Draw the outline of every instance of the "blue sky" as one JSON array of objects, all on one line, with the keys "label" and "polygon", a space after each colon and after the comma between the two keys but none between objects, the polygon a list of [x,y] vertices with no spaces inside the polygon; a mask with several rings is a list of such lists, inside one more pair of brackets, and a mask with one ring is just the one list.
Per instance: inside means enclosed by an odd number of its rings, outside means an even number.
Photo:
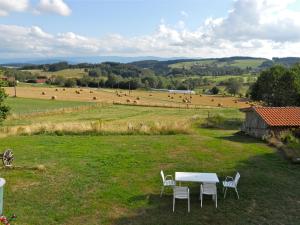
[{"label": "blue sky", "polygon": [[188,0],[0,0],[0,58],[6,57],[10,58],[33,57],[114,55],[127,56],[144,56],[148,55],[166,57],[176,57],[180,56],[193,57],[219,57],[237,55],[245,55],[265,57],[282,56],[299,56],[295,49],[300,48],[300,0],[294,0]]},{"label": "blue sky", "polygon": [[[63,16],[55,14],[51,14],[47,13],[42,15],[36,15],[30,12],[21,13],[15,12],[6,17],[0,18],[1,23],[25,26],[38,26],[52,33],[65,32],[71,31],[82,35],[97,36],[104,35],[108,33],[119,33],[126,36],[149,34],[157,27],[161,20],[165,20],[167,23],[175,25],[180,20],[184,20],[191,29],[195,29],[208,17],[220,17],[226,15],[232,4],[232,0],[140,0],[66,0],[65,3],[68,4],[72,11],[71,16]],[[37,1],[32,1],[32,5],[37,4]]]}]

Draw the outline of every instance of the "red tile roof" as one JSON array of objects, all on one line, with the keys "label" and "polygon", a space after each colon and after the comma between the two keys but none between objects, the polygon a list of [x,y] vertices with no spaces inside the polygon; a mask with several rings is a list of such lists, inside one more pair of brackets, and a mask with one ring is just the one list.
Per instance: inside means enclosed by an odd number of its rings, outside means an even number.
[{"label": "red tile roof", "polygon": [[245,109],[240,110],[242,111],[254,111],[259,115],[260,115],[263,120],[270,126],[300,126],[300,107],[252,107]]}]

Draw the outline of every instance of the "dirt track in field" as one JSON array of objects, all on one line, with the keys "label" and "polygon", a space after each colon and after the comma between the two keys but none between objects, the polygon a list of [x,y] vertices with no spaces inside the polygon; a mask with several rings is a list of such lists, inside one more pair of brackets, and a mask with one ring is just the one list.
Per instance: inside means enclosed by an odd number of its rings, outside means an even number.
[{"label": "dirt track in field", "polygon": [[[123,90],[102,89],[82,88],[57,88],[35,87],[17,87],[17,96],[25,98],[50,99],[54,98],[57,100],[62,100],[79,101],[117,103],[124,104],[129,103],[127,104],[156,105],[161,105],[173,107],[190,105],[191,107],[195,106],[226,107],[242,108],[250,106],[246,99],[241,98],[217,96],[203,95],[173,94],[165,92],[136,91],[131,91],[131,92]],[[14,97],[14,88],[10,87],[5,88],[7,94]],[[191,101],[189,103],[183,102],[187,100]]]}]

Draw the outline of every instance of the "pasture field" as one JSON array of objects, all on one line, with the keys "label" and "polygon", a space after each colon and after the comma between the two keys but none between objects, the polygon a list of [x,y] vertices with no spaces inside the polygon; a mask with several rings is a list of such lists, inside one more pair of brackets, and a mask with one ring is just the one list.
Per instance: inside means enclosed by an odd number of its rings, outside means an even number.
[{"label": "pasture field", "polygon": [[10,106],[11,110],[11,114],[27,114],[39,112],[45,112],[57,109],[71,107],[75,107],[85,105],[90,105],[93,103],[87,102],[66,101],[55,101],[49,100],[33,99],[19,98],[9,97],[11,98],[7,98],[6,103]]},{"label": "pasture field", "polygon": [[[72,101],[97,102],[113,103],[113,102],[117,103],[126,104],[126,103],[140,105],[180,107],[187,107],[187,104],[183,102],[185,98],[191,101],[189,105],[190,108],[203,106],[216,107],[220,106],[238,108],[249,107],[247,100],[243,98],[216,96],[195,95],[191,95],[177,94],[170,94],[166,92],[153,92],[136,90],[130,92],[127,90],[103,89],[79,88],[59,88],[37,87],[17,87],[17,96],[25,98],[50,99],[54,96],[57,100]],[[14,96],[14,90],[11,86],[4,89],[10,96]]]},{"label": "pasture field", "polygon": [[33,74],[37,74],[41,76],[46,76],[50,78],[50,77],[55,76],[62,76],[66,78],[80,78],[87,74],[88,73],[83,70],[85,69],[66,69],[55,72],[49,72],[37,69],[33,69],[35,70],[23,70],[26,71],[31,72]]},{"label": "pasture field", "polygon": [[[57,134],[17,135],[1,138],[0,145],[1,151],[7,148],[14,150],[16,169],[0,169],[1,177],[6,178],[4,209],[5,215],[17,214],[18,219],[12,224],[21,225],[37,225],[46,224],[69,225],[79,224],[128,225],[158,225],[173,224],[177,225],[210,224],[230,225],[235,224],[247,225],[258,224],[298,224],[300,220],[299,212],[300,208],[300,173],[299,166],[291,164],[280,156],[275,150],[259,140],[237,134],[238,125],[227,126],[222,129],[214,129],[202,128],[199,123],[209,115],[220,114],[228,121],[240,121],[245,116],[236,108],[208,107],[193,109],[115,105],[107,103],[98,103],[37,99],[9,98],[7,103],[11,106],[13,115],[4,122],[3,127],[30,126],[42,123],[54,124],[75,123],[83,123],[91,121],[100,121],[113,126],[116,132],[109,134]],[[172,192],[168,189],[163,197],[159,197],[161,184],[160,169],[164,169],[166,174],[172,174],[176,171],[216,172],[221,180],[239,170],[242,177],[239,184],[240,200],[236,199],[235,193],[229,190],[227,198],[223,199],[221,183],[218,187],[218,207],[216,210],[210,196],[204,199],[203,209],[200,205],[198,184],[187,183],[191,190],[191,212],[187,213],[186,201],[176,201],[176,212],[172,213]],[[141,134],[119,135],[117,131],[124,124],[132,123],[140,124],[163,121],[174,123],[190,123],[190,133],[179,133],[164,135]]]},{"label": "pasture field", "polygon": [[229,66],[234,66],[244,69],[248,67],[256,68],[262,64],[265,60],[266,59],[252,59],[234,60],[226,62],[221,62],[217,60],[211,59],[208,60],[206,59],[202,60],[189,62],[182,62],[169,65],[169,67],[174,68],[180,68],[191,69],[192,66],[202,66],[204,67],[209,66],[213,66],[213,65],[218,67]]},{"label": "pasture field", "polygon": [[250,59],[246,60],[234,60],[234,63],[230,64],[230,66],[236,66],[241,68],[244,69],[248,67],[256,68],[260,66],[264,61],[267,61],[264,59]]}]

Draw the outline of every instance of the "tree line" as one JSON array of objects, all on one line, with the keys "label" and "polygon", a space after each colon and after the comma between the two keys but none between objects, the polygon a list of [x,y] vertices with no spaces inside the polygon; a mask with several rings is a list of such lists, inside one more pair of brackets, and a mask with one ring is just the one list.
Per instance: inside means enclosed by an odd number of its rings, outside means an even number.
[{"label": "tree line", "polygon": [[256,101],[261,101],[265,102],[269,106],[300,106],[300,64],[297,64],[288,68],[281,65],[277,65],[263,71],[261,73],[257,80],[252,86],[250,90],[250,94],[252,99]]}]

